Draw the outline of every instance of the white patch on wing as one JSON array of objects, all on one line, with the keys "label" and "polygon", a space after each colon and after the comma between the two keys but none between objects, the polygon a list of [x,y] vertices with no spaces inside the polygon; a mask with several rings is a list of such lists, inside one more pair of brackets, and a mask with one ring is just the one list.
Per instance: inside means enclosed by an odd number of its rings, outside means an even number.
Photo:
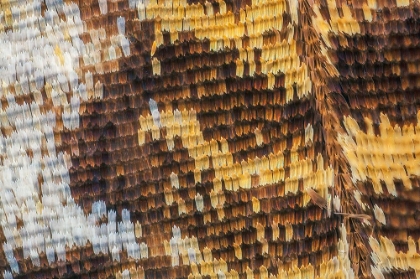
[{"label": "white patch on wing", "polygon": [[[64,128],[72,130],[79,128],[79,115],[80,99],[85,100],[94,97],[102,98],[102,87],[94,88],[92,74],[87,72],[86,85],[78,82],[82,75],[79,65],[79,58],[89,56],[89,50],[78,36],[85,31],[78,6],[74,3],[65,4],[61,1],[46,1],[47,10],[41,15],[41,0],[24,2],[2,3],[2,25],[12,29],[7,32],[0,30],[0,97],[7,98],[7,105],[0,108],[0,124],[3,132],[0,136],[1,163],[0,168],[0,216],[1,224],[6,241],[2,246],[12,272],[5,270],[3,278],[12,278],[12,273],[18,274],[20,271],[13,251],[22,246],[24,258],[30,258],[34,266],[41,266],[39,254],[46,253],[49,264],[56,261],[66,261],[66,246],[85,246],[88,240],[92,244],[95,253],[111,253],[114,259],[119,259],[119,253],[123,250],[127,251],[129,257],[136,259],[148,257],[147,244],[136,244],[134,233],[134,226],[130,221],[130,212],[123,210],[123,221],[117,224],[115,211],[107,212],[104,202],[93,203],[93,213],[86,216],[81,207],[74,203],[69,186],[70,181],[69,170],[71,164],[70,155],[56,152],[57,141],[55,136]],[[108,214],[108,223],[99,225],[99,217]],[[34,100],[30,103],[19,102],[23,94]],[[120,32],[123,32],[122,19],[119,20]],[[118,37],[123,45],[125,42],[121,33]],[[123,53],[129,55],[129,50],[123,48]],[[41,94],[44,89],[47,99]],[[59,15],[64,15],[65,20],[60,19]],[[103,61],[84,61],[95,63]]]}]

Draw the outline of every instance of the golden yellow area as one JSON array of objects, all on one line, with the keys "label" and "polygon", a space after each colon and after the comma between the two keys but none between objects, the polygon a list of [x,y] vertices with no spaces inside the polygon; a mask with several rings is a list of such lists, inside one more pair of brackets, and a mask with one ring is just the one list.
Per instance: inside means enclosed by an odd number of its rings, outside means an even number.
[{"label": "golden yellow area", "polygon": [[[232,47],[232,41],[241,54],[236,63],[237,67],[236,76],[244,77],[244,62],[249,63],[249,75],[253,76],[256,71],[256,62],[261,62],[261,73],[268,75],[268,89],[274,88],[275,80],[274,74],[281,72],[285,74],[285,87],[287,91],[287,102],[293,99],[294,90],[292,84],[297,83],[297,96],[301,98],[311,92],[312,83],[308,75],[307,65],[300,62],[296,49],[296,42],[293,38],[294,31],[292,25],[287,26],[287,40],[273,44],[263,45],[263,32],[270,30],[282,30],[283,19],[282,15],[288,5],[285,0],[263,0],[259,1],[253,1],[252,5],[240,11],[239,23],[235,21],[235,16],[230,11],[226,13],[225,1],[219,1],[220,13],[214,14],[212,5],[188,4],[181,0],[179,4],[168,1],[159,4],[155,1],[151,1],[148,5],[138,4],[139,20],[152,19],[156,20],[154,49],[163,44],[163,31],[170,32],[170,40],[172,44],[179,39],[179,32],[186,31],[193,31],[196,37],[201,40],[206,38],[210,40],[210,51],[218,51]],[[161,74],[160,60],[152,58],[153,72],[156,76]],[[204,75],[196,82],[217,79],[217,71],[209,71],[208,76]],[[254,48],[262,49],[262,55],[259,61],[254,61]],[[249,44],[244,47],[242,39],[245,35],[249,37]],[[295,13],[291,12],[293,20],[298,22],[296,9]]]},{"label": "golden yellow area", "polygon": [[58,44],[57,44],[54,49],[54,52],[58,59],[60,63],[60,65],[64,65],[64,57],[62,52]]},{"label": "golden yellow area", "polygon": [[[224,180],[226,190],[237,191],[241,188],[249,189],[253,187],[277,183],[285,180],[286,186],[285,192],[296,194],[298,190],[298,180],[302,178],[305,186],[320,190],[333,185],[333,170],[329,167],[324,170],[324,164],[322,156],[318,154],[317,161],[317,170],[313,172],[312,159],[307,159],[299,160],[297,156],[291,155],[290,173],[289,177],[285,178],[284,161],[283,153],[286,147],[275,154],[271,154],[268,156],[250,158],[246,161],[239,162],[233,162],[233,157],[226,139],[215,140],[205,141],[198,121],[194,110],[180,112],[177,110],[173,113],[169,111],[161,113],[160,120],[161,127],[156,126],[151,115],[146,117],[140,116],[140,129],[138,130],[139,144],[144,145],[146,138],[146,133],[151,132],[153,141],[161,138],[160,128],[166,127],[166,139],[168,150],[174,149],[174,137],[177,136],[181,137],[183,146],[188,149],[189,155],[195,162],[195,178],[196,182],[201,182],[201,171],[208,169],[212,166],[215,172],[215,178],[213,182],[217,193],[222,191],[221,180]],[[305,140],[306,144],[312,144],[313,138],[313,130],[309,125],[305,131]],[[260,145],[263,143],[261,137],[260,132],[257,128],[254,132],[256,136],[256,143]],[[251,176],[256,175],[260,177],[258,185],[251,185]],[[296,150],[292,150],[292,154],[296,153]],[[326,196],[326,192],[322,195]]]},{"label": "golden yellow area", "polygon": [[[393,195],[397,195],[394,183],[395,178],[401,180],[407,189],[411,189],[412,185],[411,186],[410,175],[420,176],[420,161],[419,157],[420,153],[420,123],[415,127],[411,125],[405,125],[401,128],[399,125],[391,126],[389,119],[386,115],[381,114],[381,123],[379,124],[380,134],[375,136],[371,119],[365,119],[367,129],[366,133],[362,131],[356,121],[350,117],[345,118],[344,124],[347,130],[347,134],[340,135],[338,139],[350,164],[353,178],[353,180],[366,181],[368,178],[372,180],[375,192],[379,194],[382,193],[381,180],[385,183],[388,190]],[[420,120],[420,114],[418,114],[418,120]]]}]

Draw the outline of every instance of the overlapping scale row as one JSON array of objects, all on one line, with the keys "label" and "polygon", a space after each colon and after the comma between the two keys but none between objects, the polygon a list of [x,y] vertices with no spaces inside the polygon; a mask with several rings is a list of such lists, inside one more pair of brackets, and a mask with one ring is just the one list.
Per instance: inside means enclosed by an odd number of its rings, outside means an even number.
[{"label": "overlapping scale row", "polygon": [[124,1],[2,1],[0,17],[1,127],[0,210],[1,220],[0,272],[7,278],[385,278],[419,275],[419,208],[417,174],[417,80],[418,4],[410,1],[311,1],[301,0],[207,1]]}]

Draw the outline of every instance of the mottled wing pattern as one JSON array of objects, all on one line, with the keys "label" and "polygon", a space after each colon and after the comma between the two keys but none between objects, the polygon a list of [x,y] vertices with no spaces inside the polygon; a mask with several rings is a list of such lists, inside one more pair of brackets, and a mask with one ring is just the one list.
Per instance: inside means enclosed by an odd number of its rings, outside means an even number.
[{"label": "mottled wing pattern", "polygon": [[1,100],[0,235],[0,270],[4,278],[360,278],[420,278],[419,238],[420,220],[417,151],[419,63],[419,4],[415,1],[320,1],[290,0],[216,1],[56,1],[2,1],[0,17]]}]

